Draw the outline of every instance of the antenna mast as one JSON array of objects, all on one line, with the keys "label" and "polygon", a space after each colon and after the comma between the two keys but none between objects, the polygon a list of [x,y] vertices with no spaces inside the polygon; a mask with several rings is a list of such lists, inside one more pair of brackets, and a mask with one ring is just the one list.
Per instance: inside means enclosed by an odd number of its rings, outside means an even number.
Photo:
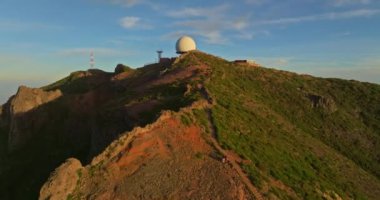
[{"label": "antenna mast", "polygon": [[94,53],[92,50],[90,53],[90,60],[89,64],[90,62],[90,67],[91,69],[94,68],[95,64],[95,60]]},{"label": "antenna mast", "polygon": [[158,63],[161,61],[163,50],[158,50],[156,51],[158,55]]}]

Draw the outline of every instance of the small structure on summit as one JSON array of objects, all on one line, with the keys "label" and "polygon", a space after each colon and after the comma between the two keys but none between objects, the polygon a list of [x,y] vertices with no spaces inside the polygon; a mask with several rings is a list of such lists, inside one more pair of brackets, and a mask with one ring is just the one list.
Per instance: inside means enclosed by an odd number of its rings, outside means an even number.
[{"label": "small structure on summit", "polygon": [[176,57],[169,58],[167,57],[162,57],[163,51],[164,50],[158,50],[156,51],[158,55],[158,63],[165,64],[169,65],[175,61]]},{"label": "small structure on summit", "polygon": [[[185,35],[185,36],[180,37],[177,41],[175,46],[177,55],[178,54],[182,54],[186,53],[190,51],[196,50],[196,44],[193,38],[190,37]],[[176,61],[177,57],[164,57],[162,56],[163,52],[162,50],[157,50],[158,58],[158,63],[166,65],[170,65]]]},{"label": "small structure on summit", "polygon": [[160,61],[162,57],[163,50],[158,50],[156,51],[158,55],[158,60],[160,63]]},{"label": "small structure on summit", "polygon": [[183,36],[177,40],[176,45],[176,50],[177,54],[181,54],[194,50],[196,50],[196,44],[193,38],[192,38],[188,36]]},{"label": "small structure on summit", "polygon": [[236,64],[240,64],[244,65],[244,64],[255,67],[260,67],[260,65],[254,61],[252,60],[233,60],[235,61],[231,61]]}]

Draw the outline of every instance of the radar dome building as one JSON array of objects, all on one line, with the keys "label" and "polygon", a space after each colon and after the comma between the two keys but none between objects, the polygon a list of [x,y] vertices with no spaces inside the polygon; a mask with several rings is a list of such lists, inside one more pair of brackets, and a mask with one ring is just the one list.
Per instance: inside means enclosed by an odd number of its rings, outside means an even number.
[{"label": "radar dome building", "polygon": [[193,50],[196,50],[196,44],[193,38],[192,38],[188,36],[181,36],[183,37],[179,38],[176,44],[176,51],[178,54],[182,54]]}]

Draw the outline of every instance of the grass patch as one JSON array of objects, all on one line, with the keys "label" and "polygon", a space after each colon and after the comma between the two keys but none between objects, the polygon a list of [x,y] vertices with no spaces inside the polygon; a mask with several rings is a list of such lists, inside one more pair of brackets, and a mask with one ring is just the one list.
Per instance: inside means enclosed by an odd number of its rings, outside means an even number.
[{"label": "grass patch", "polygon": [[193,123],[191,119],[191,115],[190,117],[188,113],[183,113],[185,114],[180,115],[180,117],[182,124],[186,125],[184,126],[189,126]]},{"label": "grass patch", "polygon": [[[279,180],[294,190],[299,196],[309,199],[319,199],[323,197],[315,191],[319,187],[323,187],[327,191],[334,191],[342,197],[363,196],[367,198],[374,198],[372,190],[379,190],[380,186],[379,180],[371,176],[379,177],[380,163],[375,160],[380,154],[379,120],[380,105],[380,86],[371,84],[333,79],[327,79],[313,78],[292,73],[270,69],[241,66],[198,52],[194,52],[200,61],[212,67],[212,76],[206,86],[217,103],[212,109],[213,116],[218,133],[218,140],[224,148],[230,149],[252,161],[253,165],[242,165],[255,185],[260,185],[271,177]],[[326,100],[314,108],[307,94],[315,94]],[[204,124],[205,119],[203,111],[193,111],[199,124]],[[282,198],[288,198],[287,194],[273,189],[273,193]],[[330,106],[324,103],[328,101],[334,103],[337,109],[332,111]],[[359,180],[360,176],[365,176],[367,181]],[[361,167],[367,171],[365,175],[361,172]]]}]

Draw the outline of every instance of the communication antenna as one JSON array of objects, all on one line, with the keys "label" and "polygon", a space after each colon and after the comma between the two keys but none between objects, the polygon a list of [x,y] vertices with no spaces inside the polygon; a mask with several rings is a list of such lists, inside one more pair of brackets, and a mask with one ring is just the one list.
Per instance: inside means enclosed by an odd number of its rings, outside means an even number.
[{"label": "communication antenna", "polygon": [[159,63],[162,57],[163,50],[158,50],[156,51],[158,55],[158,61]]},{"label": "communication antenna", "polygon": [[94,68],[95,64],[95,60],[94,53],[92,50],[90,53],[90,60],[89,64],[90,62],[90,67],[91,69]]}]

